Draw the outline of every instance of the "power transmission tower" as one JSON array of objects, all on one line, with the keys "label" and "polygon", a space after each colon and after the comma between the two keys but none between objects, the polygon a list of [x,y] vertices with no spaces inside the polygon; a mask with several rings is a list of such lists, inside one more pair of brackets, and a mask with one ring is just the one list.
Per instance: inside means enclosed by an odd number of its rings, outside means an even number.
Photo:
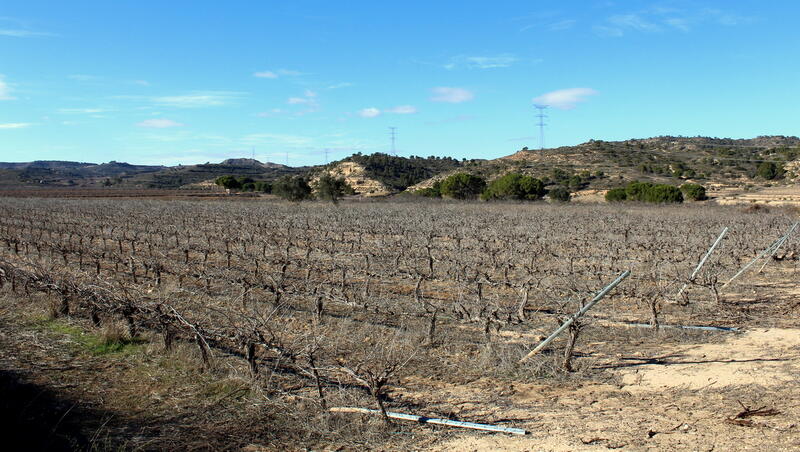
[{"label": "power transmission tower", "polygon": [[540,136],[540,150],[543,150],[545,145],[544,136],[544,128],[546,125],[544,122],[544,120],[549,117],[545,114],[544,115],[544,111],[548,106],[546,105],[533,105],[538,110],[538,114],[534,116],[539,120],[537,124],[539,128]]},{"label": "power transmission tower", "polygon": [[397,127],[389,127],[390,131],[391,141],[391,154],[396,157],[396,145],[395,147],[396,139],[396,131]]},{"label": "power transmission tower", "polygon": [[329,148],[325,148],[324,150],[325,158],[325,163],[328,164],[329,162]]}]

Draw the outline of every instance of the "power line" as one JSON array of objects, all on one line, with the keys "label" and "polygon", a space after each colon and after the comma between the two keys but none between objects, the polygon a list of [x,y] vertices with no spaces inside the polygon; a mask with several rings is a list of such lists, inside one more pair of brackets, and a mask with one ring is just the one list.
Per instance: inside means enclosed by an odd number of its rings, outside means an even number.
[{"label": "power line", "polygon": [[397,155],[396,150],[396,145],[395,147],[396,141],[396,131],[397,127],[389,127],[390,131],[391,143],[391,153],[394,157],[395,156]]},{"label": "power line", "polygon": [[549,106],[546,105],[533,105],[538,110],[538,114],[534,116],[539,119],[537,124],[539,128],[540,136],[540,150],[543,150],[545,145],[544,138],[544,129],[545,125],[544,121],[548,116],[544,114],[544,110]]}]

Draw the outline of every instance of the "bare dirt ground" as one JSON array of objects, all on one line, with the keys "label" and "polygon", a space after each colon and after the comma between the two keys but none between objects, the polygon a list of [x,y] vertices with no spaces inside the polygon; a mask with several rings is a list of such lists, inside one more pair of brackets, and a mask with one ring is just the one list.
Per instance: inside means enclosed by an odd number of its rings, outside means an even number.
[{"label": "bare dirt ground", "polygon": [[[797,290],[791,282],[794,270],[777,266],[765,274],[751,276],[757,290],[774,292],[775,310],[764,310],[744,323],[739,333],[691,333],[679,344],[672,338],[664,345],[652,340],[652,331],[633,328],[629,337],[593,343],[590,337],[578,343],[580,377],[512,383],[487,377],[455,383],[419,376],[403,378],[389,395],[407,406],[417,405],[462,420],[520,427],[530,432],[526,437],[423,426],[406,426],[383,443],[383,450],[486,451],[665,450],[787,450],[800,448],[800,403],[796,396],[800,388],[800,329],[795,318]],[[0,313],[0,362],[4,383],[22,394],[24,420],[41,422],[42,430],[33,436],[42,440],[42,449],[57,450],[118,448],[127,449],[171,448],[269,450],[281,449],[282,439],[260,437],[252,426],[261,412],[261,423],[271,422],[246,381],[246,370],[232,361],[213,375],[195,372],[196,358],[180,358],[181,354],[162,356],[157,343],[148,343],[117,353],[97,355],[82,349],[78,323],[67,320],[49,321],[44,309],[22,310],[7,301]],[[510,331],[501,334],[503,341],[537,341],[539,332],[521,333]],[[729,294],[726,303],[749,303],[747,291]],[[358,446],[346,446],[337,450],[359,450]],[[24,430],[28,447],[32,433]]]},{"label": "bare dirt ground", "polygon": [[750,190],[746,190],[736,187],[711,187],[708,193],[710,197],[714,198],[716,203],[722,205],[751,204],[759,204],[771,206],[800,206],[800,187],[793,185],[791,186],[763,187],[754,188]]}]

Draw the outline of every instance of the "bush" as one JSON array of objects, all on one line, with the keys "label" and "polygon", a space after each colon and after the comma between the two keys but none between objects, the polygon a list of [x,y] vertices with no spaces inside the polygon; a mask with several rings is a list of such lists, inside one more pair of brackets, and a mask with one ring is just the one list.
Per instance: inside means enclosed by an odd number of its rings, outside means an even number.
[{"label": "bush", "polygon": [[683,194],[679,188],[671,185],[663,184],[654,184],[647,182],[630,182],[624,189],[620,188],[609,190],[606,195],[606,200],[611,202],[624,200],[654,203],[679,203],[683,202]]},{"label": "bush", "polygon": [[272,193],[284,199],[295,202],[311,199],[312,190],[305,178],[301,176],[283,176],[274,183],[272,187]]},{"label": "bush", "polygon": [[687,184],[689,183],[681,185],[680,189],[685,197],[690,200],[695,201],[707,200],[706,192],[705,188],[699,184]]},{"label": "bush", "polygon": [[224,175],[226,176],[221,176],[215,179],[215,184],[223,187],[227,189],[237,189],[241,188],[241,183],[234,176],[228,175]]},{"label": "bush", "polygon": [[448,177],[442,182],[440,187],[441,195],[458,199],[474,199],[485,190],[486,184],[483,178],[465,173],[457,173]]},{"label": "bush", "polygon": [[546,192],[542,180],[516,173],[511,173],[494,180],[481,195],[481,198],[486,200],[499,199],[530,200],[537,200],[542,198]]},{"label": "bush", "polygon": [[763,162],[758,166],[756,173],[759,177],[768,180],[773,180],[778,179],[782,177],[785,171],[782,165],[780,166],[773,162]]},{"label": "bush", "polygon": [[561,186],[558,186],[548,191],[549,198],[553,201],[560,202],[569,202],[571,198],[570,192],[565,188]]},{"label": "bush", "polygon": [[259,181],[254,183],[254,191],[258,192],[267,193],[271,193],[272,191],[272,186],[273,185],[268,182],[264,181]]},{"label": "bush", "polygon": [[429,197],[433,197],[437,198],[441,197],[441,181],[436,181],[432,186],[415,191],[415,194],[422,196]]},{"label": "bush", "polygon": [[331,175],[326,173],[321,176],[315,184],[316,194],[319,199],[330,201],[337,205],[339,199],[345,195],[354,193],[354,190],[346,183],[344,178],[336,178]]},{"label": "bush", "polygon": [[608,190],[605,196],[605,200],[608,202],[619,202],[627,200],[627,196],[625,188],[614,188],[609,190]]}]

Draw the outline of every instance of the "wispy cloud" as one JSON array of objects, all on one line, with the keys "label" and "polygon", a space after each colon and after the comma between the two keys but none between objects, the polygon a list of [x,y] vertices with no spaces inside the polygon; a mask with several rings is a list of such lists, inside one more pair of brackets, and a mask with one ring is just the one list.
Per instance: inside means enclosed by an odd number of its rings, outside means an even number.
[{"label": "wispy cloud", "polygon": [[459,55],[451,58],[443,67],[449,70],[460,68],[479,69],[488,69],[509,67],[520,60],[519,58],[511,54],[501,54],[492,56],[475,56]]},{"label": "wispy cloud", "polygon": [[62,108],[58,110],[58,113],[65,114],[95,114],[104,113],[110,111],[109,109],[101,108]]},{"label": "wispy cloud", "polygon": [[471,91],[463,88],[455,87],[436,87],[432,89],[433,96],[429,99],[434,102],[455,103],[461,103],[474,99],[474,93]]},{"label": "wispy cloud", "polygon": [[18,129],[25,128],[29,127],[33,125],[32,123],[0,123],[0,129]]},{"label": "wispy cloud", "polygon": [[279,75],[274,72],[270,71],[260,71],[262,72],[257,72],[253,74],[253,76],[258,78],[277,79]]},{"label": "wispy cloud", "polygon": [[198,108],[228,105],[244,93],[228,91],[203,91],[201,92],[195,92],[183,95],[171,96],[166,96],[156,97],[152,99],[154,103],[164,106],[180,108]]},{"label": "wispy cloud", "polygon": [[666,32],[670,30],[675,30],[683,32],[688,32],[701,25],[715,25],[733,26],[753,22],[755,18],[742,16],[716,9],[686,10],[676,8],[656,6],[629,13],[611,15],[602,22],[591,27],[597,35],[609,37],[623,37],[627,32],[650,33]]},{"label": "wispy cloud", "polygon": [[0,101],[5,100],[12,100],[16,99],[11,95],[11,89],[7,82],[5,82],[3,75],[0,75]]},{"label": "wispy cloud", "polygon": [[18,29],[0,28],[0,36],[14,37],[19,38],[48,37],[56,36],[54,34],[45,32],[40,32],[22,29]]},{"label": "wispy cloud", "polygon": [[383,110],[373,107],[365,108],[359,111],[358,115],[365,118],[373,118],[378,116],[382,114],[414,114],[418,112],[417,108],[411,105],[401,105],[395,107],[384,109]]},{"label": "wispy cloud", "polygon": [[567,110],[574,108],[579,103],[585,101],[587,97],[598,94],[596,90],[589,88],[569,88],[546,93],[533,99],[534,104],[544,105],[558,109]]},{"label": "wispy cloud", "polygon": [[349,82],[340,82],[342,83],[338,83],[328,86],[327,85],[327,89],[331,90],[344,88],[354,86],[354,84]]},{"label": "wispy cloud", "polygon": [[151,128],[156,128],[161,129],[165,128],[180,127],[184,126],[184,124],[168,119],[149,119],[135,124],[140,127]]},{"label": "wispy cloud", "polygon": [[283,76],[291,77],[304,75],[304,73],[295,70],[283,69],[278,69],[276,70],[265,70],[256,72],[252,75],[258,78],[275,79],[279,78]]},{"label": "wispy cloud", "polygon": [[619,15],[614,15],[608,18],[608,23],[621,29],[629,29],[646,32],[653,32],[660,31],[661,27],[657,24],[652,22],[638,14],[623,14]]},{"label": "wispy cloud", "polygon": [[366,118],[373,118],[378,116],[382,113],[381,112],[378,108],[372,107],[368,107],[370,108],[365,108],[359,111],[359,116]]},{"label": "wispy cloud", "polygon": [[409,105],[402,105],[398,106],[384,110],[385,113],[402,114],[414,114],[418,112],[417,108],[413,106]]},{"label": "wispy cloud", "polygon": [[548,29],[554,31],[560,31],[570,29],[576,25],[577,21],[572,19],[566,19],[568,20],[563,20],[553,23],[548,26]]}]

